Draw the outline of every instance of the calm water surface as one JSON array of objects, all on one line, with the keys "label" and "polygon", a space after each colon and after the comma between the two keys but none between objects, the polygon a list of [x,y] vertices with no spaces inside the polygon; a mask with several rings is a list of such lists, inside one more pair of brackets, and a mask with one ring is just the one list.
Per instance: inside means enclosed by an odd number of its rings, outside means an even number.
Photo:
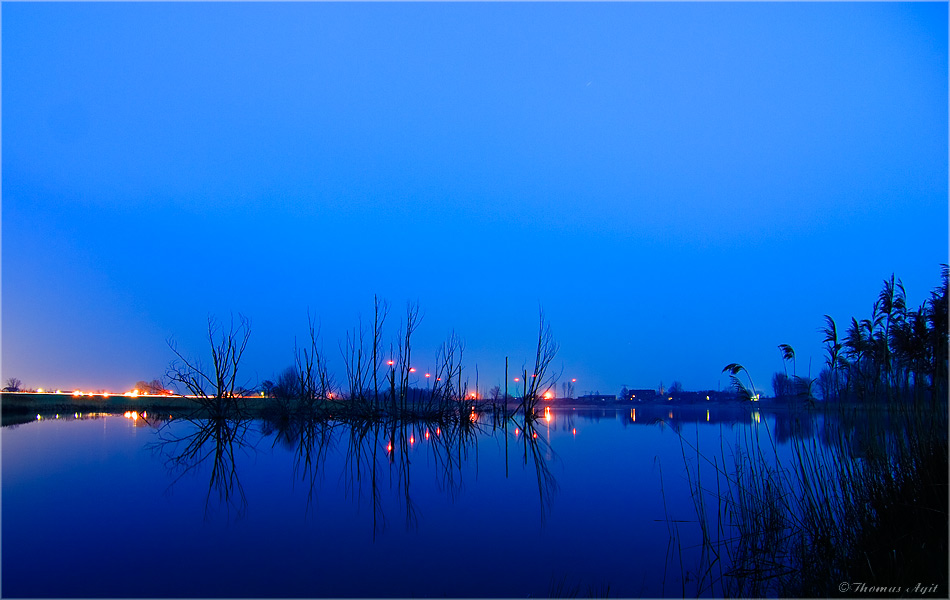
[{"label": "calm water surface", "polygon": [[[434,426],[370,427],[357,431],[342,425],[281,426],[261,421],[217,423],[134,419],[119,416],[47,419],[2,430],[2,596],[167,597],[544,597],[562,595],[629,597],[683,596],[682,562],[689,563],[699,540],[684,464],[695,464],[694,445],[710,455],[730,457],[719,448],[766,430],[782,452],[794,427],[748,410],[730,411],[714,408],[670,417],[667,410],[551,410],[528,432],[511,423],[506,431],[482,416],[469,427],[448,432]],[[813,435],[815,423],[807,422],[802,435]]]}]

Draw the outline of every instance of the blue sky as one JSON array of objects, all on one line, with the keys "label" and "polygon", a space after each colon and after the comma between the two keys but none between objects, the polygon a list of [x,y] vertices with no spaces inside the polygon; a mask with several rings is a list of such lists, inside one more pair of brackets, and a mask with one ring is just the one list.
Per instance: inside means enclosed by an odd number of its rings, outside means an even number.
[{"label": "blue sky", "polygon": [[781,363],[777,344],[790,343],[815,377],[822,362],[819,330],[826,312],[840,321],[867,316],[883,280],[893,272],[904,281],[912,304],[923,302],[948,254],[948,16],[946,3],[565,3],[359,4],[7,3],[2,10],[2,372],[35,387],[128,389],[136,380],[159,377],[172,356],[164,341],[172,336],[189,355],[204,351],[201,337],[207,315],[246,314],[254,324],[245,373],[254,383],[291,363],[294,338],[305,336],[308,308],[321,324],[325,350],[342,375],[338,344],[346,330],[371,314],[374,293],[391,301],[393,325],[408,301],[418,301],[424,314],[414,351],[424,369],[450,331],[465,339],[467,373],[478,367],[482,387],[502,382],[505,355],[517,366],[530,357],[541,305],[561,346],[557,362],[583,393],[682,382],[688,390],[726,386],[725,363],[743,362],[763,388]]}]

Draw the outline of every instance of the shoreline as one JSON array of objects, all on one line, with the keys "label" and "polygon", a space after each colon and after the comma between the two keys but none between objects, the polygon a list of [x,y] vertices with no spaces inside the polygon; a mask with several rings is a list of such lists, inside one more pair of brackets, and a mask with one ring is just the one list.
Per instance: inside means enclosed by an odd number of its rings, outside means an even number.
[{"label": "shoreline", "polygon": [[[200,413],[201,407],[191,398],[182,396],[152,395],[129,396],[121,395],[90,395],[76,396],[60,393],[3,392],[0,396],[0,411],[3,426],[33,421],[38,416],[79,413],[122,414],[128,411],[162,413],[178,416]],[[895,407],[854,403],[831,403],[817,402],[811,406],[768,399],[755,402],[723,401],[716,400],[684,402],[671,401],[657,402],[615,402],[592,404],[565,400],[541,401],[535,410],[551,409],[557,411],[570,410],[581,411],[604,410],[616,411],[641,410],[645,413],[684,410],[688,413],[710,409],[727,412],[752,410],[764,413],[825,413],[845,410],[850,412],[884,410]],[[253,418],[262,418],[274,409],[275,400],[271,398],[245,397],[247,408]],[[490,412],[501,404],[483,400],[474,404],[476,412]],[[517,403],[508,403],[508,410],[517,409]]]}]

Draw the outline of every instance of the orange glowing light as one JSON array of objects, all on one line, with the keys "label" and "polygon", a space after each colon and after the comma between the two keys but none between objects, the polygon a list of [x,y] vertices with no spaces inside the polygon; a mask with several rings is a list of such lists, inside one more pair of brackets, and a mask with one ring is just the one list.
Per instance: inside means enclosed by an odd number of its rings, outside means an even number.
[{"label": "orange glowing light", "polygon": [[519,382],[520,380],[520,378],[516,377],[514,379],[515,382]]},{"label": "orange glowing light", "polygon": [[394,365],[394,361],[392,360],[390,360],[386,363],[391,366]]},{"label": "orange glowing light", "polygon": [[386,452],[391,452],[392,450],[392,444],[390,443],[391,444],[387,444]]},{"label": "orange glowing light", "polygon": [[416,368],[412,367],[409,370],[410,373],[412,373],[416,372]]},{"label": "orange glowing light", "polygon": [[425,377],[428,378],[432,376],[428,373],[425,373]]},{"label": "orange glowing light", "polygon": [[440,434],[440,428],[437,427],[436,431],[436,435],[439,436]]},{"label": "orange glowing light", "polygon": [[79,390],[75,390],[72,395],[75,397],[80,397],[82,396],[82,392]]},{"label": "orange glowing light", "polygon": [[546,391],[543,396],[545,400],[549,400],[553,397],[553,393],[549,391]]},{"label": "orange glowing light", "polygon": [[520,432],[520,431],[517,427],[515,430],[515,435],[518,436]]},{"label": "orange glowing light", "polygon": [[573,383],[575,383],[577,381],[576,378],[574,378],[570,381]]},{"label": "orange glowing light", "polygon": [[410,443],[411,445],[414,444],[414,437],[412,434],[410,437]]},{"label": "orange glowing light", "polygon": [[424,434],[424,438],[427,440],[429,439],[430,435],[428,430],[426,430]]},{"label": "orange glowing light", "polygon": [[576,428],[573,428],[572,430],[572,434],[576,436],[577,430],[576,432]]},{"label": "orange glowing light", "polygon": [[532,439],[536,439],[538,436],[539,435],[535,432],[532,437],[534,438]]}]

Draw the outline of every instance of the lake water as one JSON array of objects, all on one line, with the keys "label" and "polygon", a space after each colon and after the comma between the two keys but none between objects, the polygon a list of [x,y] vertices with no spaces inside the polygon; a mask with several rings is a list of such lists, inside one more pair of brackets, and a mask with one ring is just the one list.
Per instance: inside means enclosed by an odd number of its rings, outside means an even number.
[{"label": "lake water", "polygon": [[694,593],[686,576],[701,541],[684,465],[695,465],[695,450],[729,460],[721,445],[754,438],[757,431],[783,452],[791,435],[815,436],[822,422],[764,415],[752,410],[714,407],[688,411],[559,409],[546,412],[527,433],[513,421],[505,430],[482,414],[460,427],[412,426],[351,428],[340,424],[278,425],[262,421],[214,423],[113,416],[47,418],[2,430],[2,595],[8,597],[421,597],[680,596]]}]

